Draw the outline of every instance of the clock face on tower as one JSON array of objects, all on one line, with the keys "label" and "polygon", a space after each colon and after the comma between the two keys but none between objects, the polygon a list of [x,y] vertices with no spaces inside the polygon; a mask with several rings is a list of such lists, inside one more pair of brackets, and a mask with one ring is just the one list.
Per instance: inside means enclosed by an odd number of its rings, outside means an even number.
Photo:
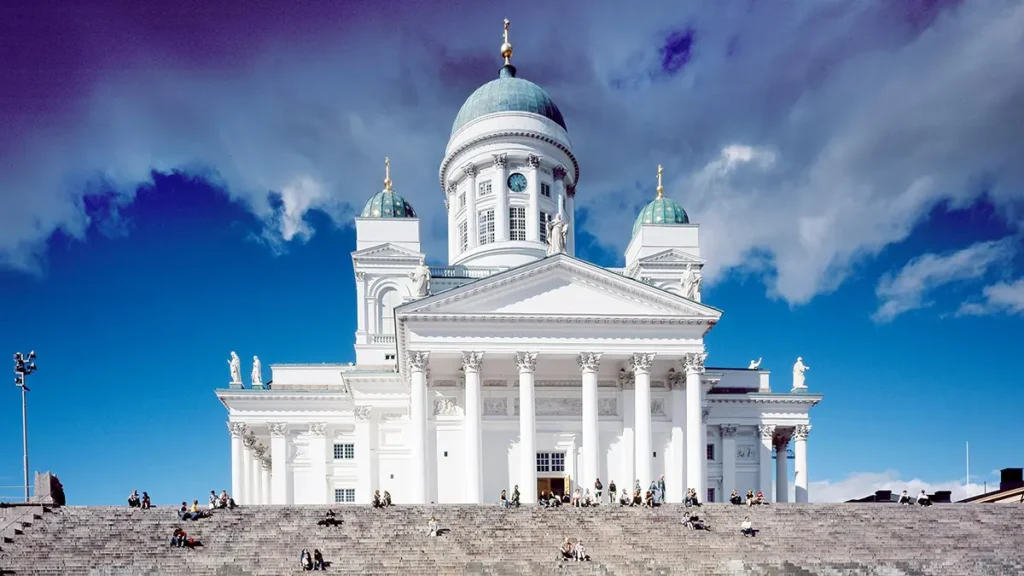
[{"label": "clock face on tower", "polygon": [[520,173],[513,173],[508,177],[507,182],[509,189],[515,192],[522,192],[526,189],[527,183],[526,177]]}]

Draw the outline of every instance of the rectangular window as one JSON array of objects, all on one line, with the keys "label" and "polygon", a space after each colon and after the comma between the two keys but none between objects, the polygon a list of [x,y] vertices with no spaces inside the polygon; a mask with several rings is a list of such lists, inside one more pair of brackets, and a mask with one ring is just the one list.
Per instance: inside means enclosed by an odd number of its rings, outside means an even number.
[{"label": "rectangular window", "polygon": [[335,460],[349,460],[354,459],[354,444],[347,443],[345,444],[334,444],[333,448]]},{"label": "rectangular window", "polygon": [[511,241],[526,241],[526,207],[514,206],[509,208],[509,236]]},{"label": "rectangular window", "polygon": [[552,472],[556,473],[561,472],[565,472],[565,452],[537,452],[537,472],[542,472],[547,473]]},{"label": "rectangular window", "polygon": [[459,226],[459,253],[465,252],[468,248],[468,221],[462,221]]},{"label": "rectangular window", "polygon": [[715,444],[708,444],[706,450],[706,456],[708,461],[715,461]]},{"label": "rectangular window", "polygon": [[715,502],[715,489],[713,488],[708,488],[707,493],[707,498],[706,502]]},{"label": "rectangular window", "polygon": [[551,220],[551,214],[541,211],[539,215],[539,238],[542,243],[547,243],[547,225]]},{"label": "rectangular window", "polygon": [[459,209],[461,209],[465,208],[466,202],[466,192],[463,190],[459,195]]},{"label": "rectangular window", "polygon": [[549,184],[545,183],[541,183],[540,188],[541,194],[546,197],[551,197],[551,188]]},{"label": "rectangular window", "polygon": [[478,183],[478,196],[484,196],[489,195],[492,191],[492,186],[491,181],[486,181]]},{"label": "rectangular window", "polygon": [[495,225],[494,210],[489,210],[478,213],[479,246],[495,242]]},{"label": "rectangular window", "polygon": [[335,489],[334,494],[335,503],[355,503],[355,488],[344,488],[342,489]]}]

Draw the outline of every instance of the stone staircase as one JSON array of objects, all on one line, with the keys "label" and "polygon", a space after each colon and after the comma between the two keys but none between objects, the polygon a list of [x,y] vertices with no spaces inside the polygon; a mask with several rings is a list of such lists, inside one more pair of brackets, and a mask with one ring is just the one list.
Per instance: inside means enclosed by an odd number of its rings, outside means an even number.
[{"label": "stone staircase", "polygon": [[[331,573],[393,575],[452,574],[528,575],[541,574],[606,575],[670,575],[697,574],[797,576],[845,574],[884,575],[1024,575],[1024,505],[938,505],[926,508],[868,504],[787,504],[753,509],[725,504],[708,504],[697,511],[712,525],[713,532],[688,531],[679,523],[685,508],[672,504],[652,510],[611,507],[545,510],[534,507],[506,510],[496,506],[399,506],[383,511],[364,506],[335,506],[341,527],[316,527],[326,506],[247,507],[194,522],[179,522],[174,509],[131,510],[123,507],[63,507],[45,515],[5,545],[0,572],[5,575],[146,575],[277,576],[297,573],[300,549],[322,549]],[[594,561],[587,563],[557,562],[557,547],[565,536],[583,538]],[[179,525],[204,544],[195,550],[168,547],[169,535]],[[426,536],[426,523],[432,514],[451,532],[435,539]],[[747,514],[760,532],[756,538],[743,538],[737,529]]]}]

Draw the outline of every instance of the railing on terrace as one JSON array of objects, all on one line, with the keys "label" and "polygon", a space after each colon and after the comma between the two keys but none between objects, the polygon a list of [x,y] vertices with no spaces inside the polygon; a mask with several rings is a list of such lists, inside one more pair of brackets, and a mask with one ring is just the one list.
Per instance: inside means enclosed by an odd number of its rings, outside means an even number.
[{"label": "railing on terrace", "polygon": [[507,267],[479,267],[451,266],[429,266],[431,277],[436,278],[466,278],[475,279],[484,278],[497,273],[507,270]]},{"label": "railing on terrace", "polygon": [[371,344],[396,344],[396,336],[393,334],[371,334]]}]

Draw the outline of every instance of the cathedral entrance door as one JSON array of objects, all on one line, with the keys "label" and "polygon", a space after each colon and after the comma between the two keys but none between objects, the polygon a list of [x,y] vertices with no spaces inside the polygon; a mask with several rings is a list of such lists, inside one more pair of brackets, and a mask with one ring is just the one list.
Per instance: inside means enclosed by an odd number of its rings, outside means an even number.
[{"label": "cathedral entrance door", "polygon": [[537,483],[538,498],[541,492],[552,493],[552,492],[560,496],[565,492],[566,487],[571,485],[569,477],[553,477],[549,478],[538,478]]}]

